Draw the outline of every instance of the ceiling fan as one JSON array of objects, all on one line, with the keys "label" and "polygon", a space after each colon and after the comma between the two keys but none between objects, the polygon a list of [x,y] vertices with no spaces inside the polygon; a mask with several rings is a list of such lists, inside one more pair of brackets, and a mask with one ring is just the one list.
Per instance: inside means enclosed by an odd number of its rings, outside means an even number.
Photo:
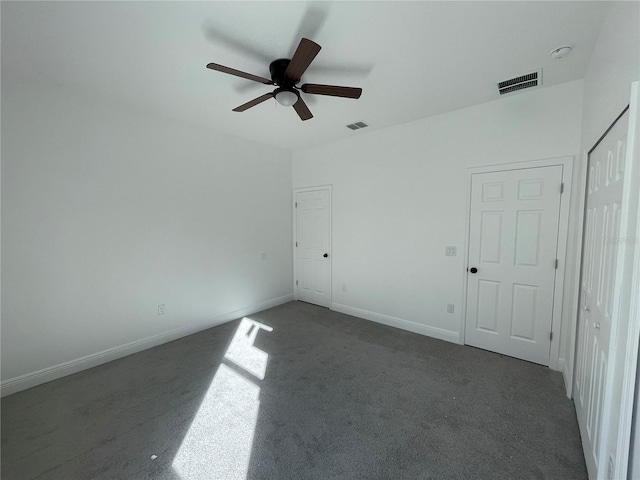
[{"label": "ceiling fan", "polygon": [[361,88],[316,84],[304,84],[299,87],[297,86],[302,76],[321,49],[319,45],[308,39],[302,38],[294,54],[291,59],[278,59],[272,62],[269,67],[271,79],[254,75],[214,63],[208,63],[207,68],[251,80],[268,85],[273,85],[277,87],[274,91],[263,95],[233,109],[236,112],[242,112],[271,98],[275,98],[282,106],[292,106],[303,121],[314,117],[299,93],[333,96],[358,99],[362,92]]}]

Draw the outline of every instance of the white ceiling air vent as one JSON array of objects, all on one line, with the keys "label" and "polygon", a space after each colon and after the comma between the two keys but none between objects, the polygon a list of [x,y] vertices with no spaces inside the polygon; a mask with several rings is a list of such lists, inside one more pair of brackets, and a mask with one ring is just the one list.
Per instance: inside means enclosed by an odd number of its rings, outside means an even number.
[{"label": "white ceiling air vent", "polygon": [[500,95],[502,95],[524,89],[540,86],[542,85],[542,68],[531,73],[523,75],[507,80],[498,83],[498,88]]},{"label": "white ceiling air vent", "polygon": [[362,121],[360,121],[347,125],[347,129],[348,128],[352,130],[355,130],[368,127],[369,126],[366,122]]}]

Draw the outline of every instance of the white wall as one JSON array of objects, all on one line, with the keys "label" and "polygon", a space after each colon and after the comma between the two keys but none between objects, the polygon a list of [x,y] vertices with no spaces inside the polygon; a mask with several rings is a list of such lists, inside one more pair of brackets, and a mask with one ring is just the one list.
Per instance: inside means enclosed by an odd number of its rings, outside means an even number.
[{"label": "white wall", "polygon": [[586,150],[590,149],[629,102],[630,87],[633,80],[638,80],[640,73],[640,3],[633,1],[631,2],[615,2],[603,24],[584,79],[584,102],[582,122],[582,145]]},{"label": "white wall", "polygon": [[[463,300],[465,221],[467,193],[465,184],[467,167],[576,155],[579,151],[582,91],[582,81],[576,81],[557,86],[526,92],[492,102],[378,131],[356,131],[350,139],[293,152],[294,187],[333,184],[333,301],[339,309],[364,316],[395,322],[413,330],[456,341],[461,328]],[[458,257],[445,257],[445,245],[458,245]],[[446,303],[455,303],[455,314],[446,314]],[[347,284],[347,292],[341,291],[341,283]]]},{"label": "white wall", "polygon": [[[9,85],[2,84],[2,381],[7,380],[176,329],[188,332],[227,318],[226,313],[285,300],[292,294],[291,154],[287,151],[215,134],[205,128],[188,125],[49,85]],[[158,304],[166,304],[166,316],[157,316]],[[267,252],[267,261],[261,261],[260,252]]]}]

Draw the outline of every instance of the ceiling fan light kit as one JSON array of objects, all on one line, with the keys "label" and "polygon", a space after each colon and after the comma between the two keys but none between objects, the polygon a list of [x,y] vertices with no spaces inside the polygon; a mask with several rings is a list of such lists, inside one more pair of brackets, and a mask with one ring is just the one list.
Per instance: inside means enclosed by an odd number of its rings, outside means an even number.
[{"label": "ceiling fan light kit", "polygon": [[302,76],[321,49],[319,45],[308,39],[302,38],[292,58],[288,59],[278,59],[272,62],[269,67],[271,79],[254,75],[221,65],[213,63],[208,63],[207,68],[268,85],[278,86],[274,91],[263,95],[233,109],[236,112],[242,112],[271,98],[275,98],[277,102],[284,106],[292,106],[302,121],[307,120],[313,117],[300,93],[331,96],[356,99],[360,97],[362,92],[361,88],[314,84],[304,84],[299,87],[297,86]]},{"label": "ceiling fan light kit", "polygon": [[278,103],[284,106],[293,106],[297,102],[300,97],[299,93],[296,91],[283,88],[278,88],[274,93],[275,98]]}]

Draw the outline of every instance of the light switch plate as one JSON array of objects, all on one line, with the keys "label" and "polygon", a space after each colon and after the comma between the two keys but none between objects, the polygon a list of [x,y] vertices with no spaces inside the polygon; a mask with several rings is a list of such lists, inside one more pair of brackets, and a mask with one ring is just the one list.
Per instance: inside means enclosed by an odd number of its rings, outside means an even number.
[{"label": "light switch plate", "polygon": [[457,256],[457,247],[455,246],[446,246],[445,249],[445,256]]}]

